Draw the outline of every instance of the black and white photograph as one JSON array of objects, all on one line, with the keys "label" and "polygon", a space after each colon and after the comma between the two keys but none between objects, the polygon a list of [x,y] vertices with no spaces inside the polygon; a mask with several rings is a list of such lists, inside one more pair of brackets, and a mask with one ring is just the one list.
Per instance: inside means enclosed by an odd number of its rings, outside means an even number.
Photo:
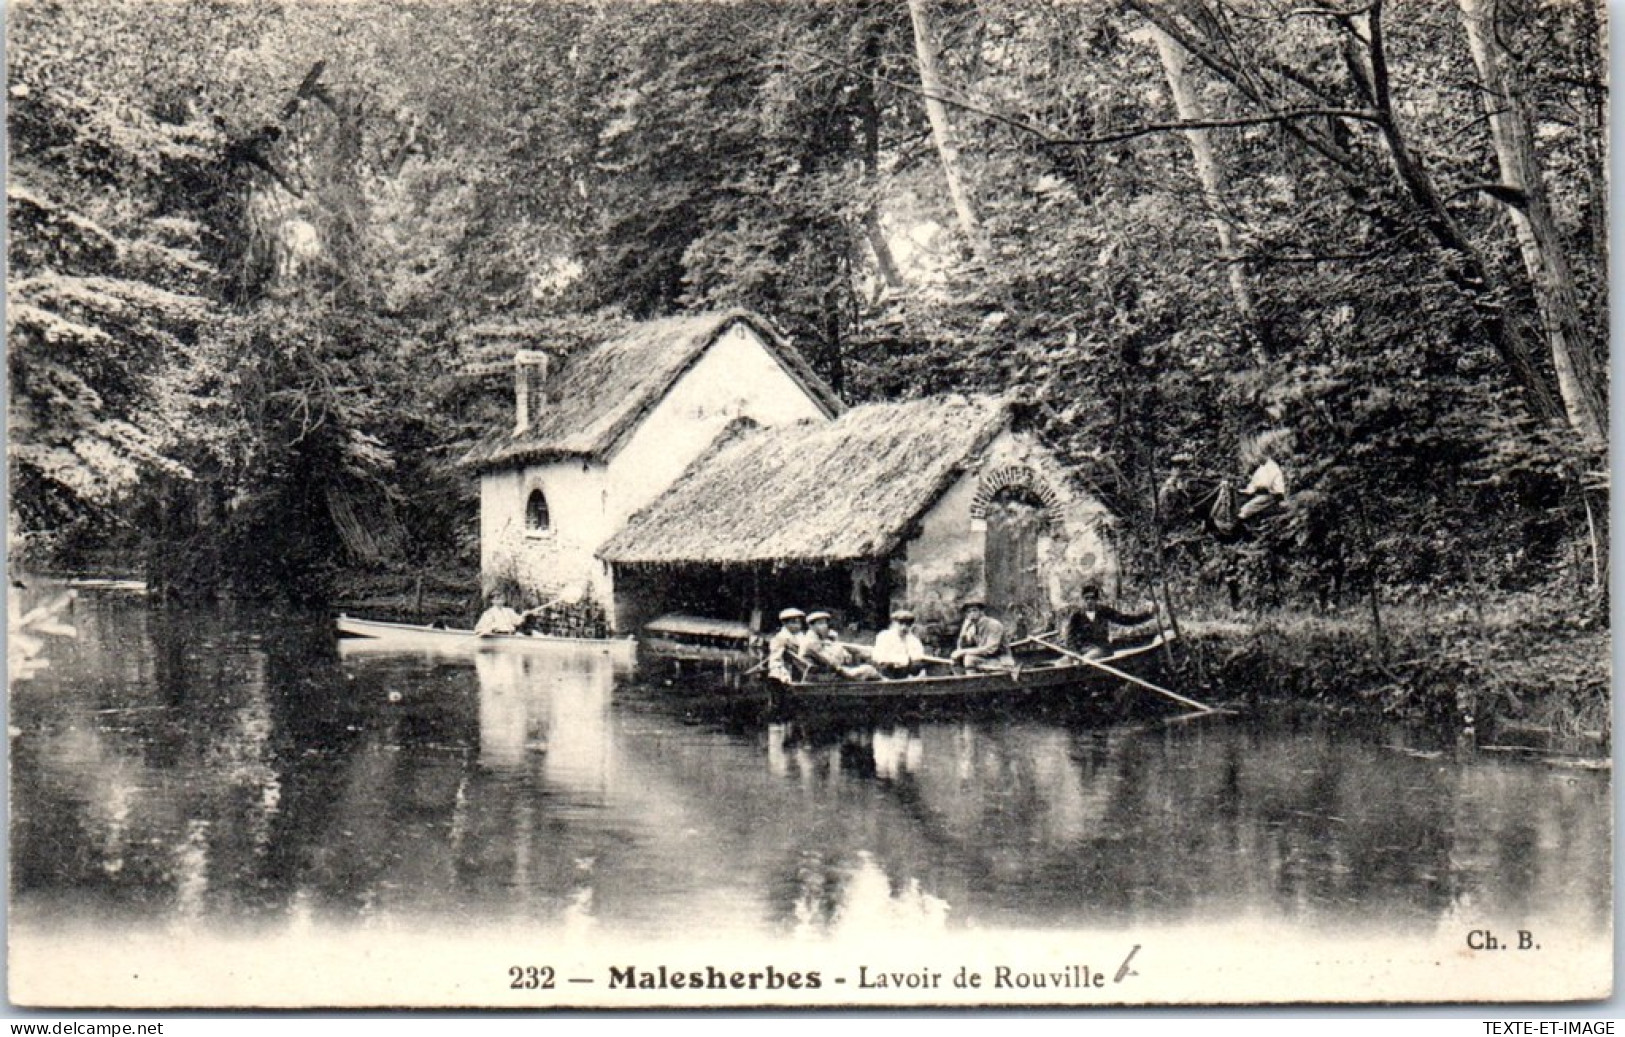
[{"label": "black and white photograph", "polygon": [[1610,583],[1608,7],[1597,0],[17,0],[7,5],[8,1002],[21,1010],[1087,1008],[1110,1006],[1586,1004],[1614,993]]}]

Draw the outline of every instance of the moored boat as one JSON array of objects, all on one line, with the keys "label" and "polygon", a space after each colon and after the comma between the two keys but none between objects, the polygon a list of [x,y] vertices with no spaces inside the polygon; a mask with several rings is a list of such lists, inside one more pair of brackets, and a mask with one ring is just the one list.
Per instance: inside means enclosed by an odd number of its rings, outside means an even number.
[{"label": "moored boat", "polygon": [[715,663],[745,669],[759,661],[762,639],[754,634],[747,624],[672,612],[644,625],[640,641],[641,650],[651,657],[684,662]]},{"label": "moored boat", "polygon": [[593,648],[630,659],[636,653],[636,641],[631,638],[583,638],[533,634],[507,634],[477,635],[472,630],[362,619],[341,614],[336,621],[340,647],[343,652],[389,652],[422,651],[459,653],[492,650],[544,650],[564,647]]}]

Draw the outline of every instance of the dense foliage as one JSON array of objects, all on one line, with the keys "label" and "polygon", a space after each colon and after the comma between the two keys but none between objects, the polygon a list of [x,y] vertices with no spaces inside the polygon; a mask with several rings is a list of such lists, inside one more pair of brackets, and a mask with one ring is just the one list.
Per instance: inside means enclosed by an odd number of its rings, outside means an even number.
[{"label": "dense foliage", "polygon": [[[10,9],[12,537],[67,562],[88,546],[148,542],[154,578],[180,591],[276,589],[319,598],[337,566],[467,556],[474,504],[451,461],[506,408],[508,382],[456,375],[537,336],[567,348],[628,320],[697,307],[744,305],[769,315],[852,401],[960,390],[1007,392],[1121,516],[1140,571],[1198,574],[1238,595],[1335,597],[1387,585],[1496,589],[1564,578],[1583,588],[1605,552],[1606,329],[1606,96],[1599,8],[1550,0],[1387,0],[1360,7],[1226,0],[737,3],[121,5],[29,1]],[[1215,491],[1270,457],[1285,469],[1291,496],[1271,521],[1219,538],[1209,527]]]}]

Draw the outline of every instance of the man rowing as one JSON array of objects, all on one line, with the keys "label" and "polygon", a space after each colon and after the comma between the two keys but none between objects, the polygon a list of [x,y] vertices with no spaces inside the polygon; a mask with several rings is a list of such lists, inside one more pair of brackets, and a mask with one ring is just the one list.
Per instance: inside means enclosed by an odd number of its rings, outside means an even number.
[{"label": "man rowing", "polygon": [[1061,627],[1062,642],[1071,650],[1091,658],[1098,658],[1111,652],[1111,625],[1134,626],[1148,622],[1156,617],[1155,609],[1142,612],[1125,612],[1103,603],[1099,584],[1089,583],[1083,586],[1080,595],[1080,607],[1068,613]]},{"label": "man rowing", "polygon": [[492,595],[490,605],[481,615],[475,625],[473,633],[478,636],[510,635],[518,633],[526,620],[532,613],[528,611],[521,613],[508,606],[506,596],[499,592]]}]

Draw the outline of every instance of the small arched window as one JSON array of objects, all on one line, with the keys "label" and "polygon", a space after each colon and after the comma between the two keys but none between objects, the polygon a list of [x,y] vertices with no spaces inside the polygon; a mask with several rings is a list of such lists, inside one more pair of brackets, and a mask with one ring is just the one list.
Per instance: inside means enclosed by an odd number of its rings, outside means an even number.
[{"label": "small arched window", "polygon": [[526,529],[530,532],[540,532],[550,530],[551,522],[550,513],[545,495],[540,488],[532,490],[527,500],[525,512]]}]

